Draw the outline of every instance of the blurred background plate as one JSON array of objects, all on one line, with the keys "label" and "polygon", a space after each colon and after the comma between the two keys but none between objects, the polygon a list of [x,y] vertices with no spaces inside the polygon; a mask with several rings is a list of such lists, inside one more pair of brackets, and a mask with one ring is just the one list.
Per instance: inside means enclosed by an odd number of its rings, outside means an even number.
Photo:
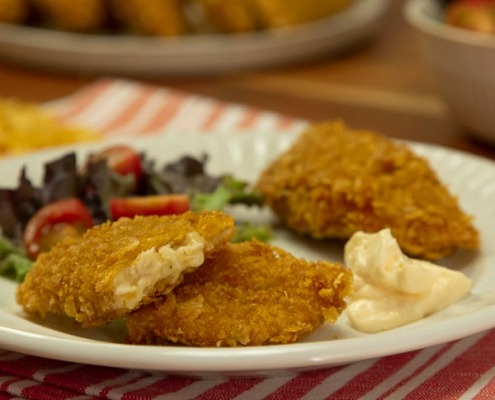
[{"label": "blurred background plate", "polygon": [[0,24],[0,57],[17,62],[46,68],[109,74],[142,75],[179,75],[213,73],[231,70],[275,66],[302,60],[321,55],[335,53],[372,37],[378,30],[388,8],[389,0],[356,0],[355,4],[348,9],[324,19],[295,27],[268,31],[237,34],[207,34],[169,38],[144,37],[125,35],[98,35],[69,33],[45,29],[5,24]]},{"label": "blurred background plate", "polygon": [[[404,13],[407,20],[416,31],[420,40],[426,60],[436,80],[438,88],[450,110],[450,117],[475,137],[484,143],[495,145],[495,34],[477,32],[452,26],[444,21],[442,4],[437,0],[408,0],[405,4]],[[471,5],[476,10],[476,2]]]}]

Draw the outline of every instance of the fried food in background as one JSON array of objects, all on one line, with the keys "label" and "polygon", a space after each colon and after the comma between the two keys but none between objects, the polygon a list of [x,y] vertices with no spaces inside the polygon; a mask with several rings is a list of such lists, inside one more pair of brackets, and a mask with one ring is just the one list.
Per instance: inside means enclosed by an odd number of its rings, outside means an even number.
[{"label": "fried food in background", "polygon": [[186,33],[188,28],[181,7],[182,0],[111,0],[111,10],[115,19],[120,22],[126,31],[136,34],[158,36],[174,36]]},{"label": "fried food in background", "polygon": [[44,25],[57,29],[78,32],[96,32],[105,26],[107,17],[106,0],[30,0],[33,6],[33,10],[39,15]]},{"label": "fried food in background", "polygon": [[227,0],[198,0],[201,6],[206,19],[217,31],[231,33],[252,31],[262,29],[269,29],[295,25],[311,21],[331,15],[349,6],[353,2],[350,0],[311,0],[307,1],[293,0],[286,1],[282,0],[241,0],[234,2]]},{"label": "fried food in background", "polygon": [[87,142],[99,140],[98,134],[89,130],[65,124],[49,113],[33,103],[24,102],[11,99],[0,99],[0,156],[23,153],[32,150],[36,150],[47,147],[79,142]]},{"label": "fried food in background", "polygon": [[448,256],[457,248],[472,250],[479,248],[479,234],[470,216],[463,212],[457,199],[439,179],[426,160],[416,154],[406,145],[395,142],[377,133],[351,130],[341,122],[314,124],[302,134],[290,149],[273,161],[260,176],[257,188],[263,195],[266,202],[287,226],[300,233],[317,238],[348,238],[357,231],[374,232],[389,227],[404,252],[412,256],[433,260]]},{"label": "fried food in background", "polygon": [[218,30],[222,32],[232,33],[291,26],[316,20],[333,14],[349,6],[353,2],[350,0],[309,0],[305,1],[295,0],[240,0],[233,2],[230,0],[199,0],[199,3],[203,9],[207,20]]},{"label": "fried food in background", "polygon": [[190,272],[199,266],[218,248],[230,240],[235,232],[234,220],[230,216],[218,211],[195,213],[190,212],[175,216],[123,218],[113,223],[108,222],[90,229],[80,239],[68,238],[56,245],[50,251],[41,254],[17,291],[17,300],[27,313],[37,314],[44,318],[53,315],[64,315],[74,318],[85,327],[103,325],[118,317],[126,315],[143,304],[153,300],[153,296],[167,294],[183,279],[183,275]]},{"label": "fried food in background", "polygon": [[351,0],[308,0],[304,1],[296,0],[257,0],[256,3],[260,13],[264,28],[271,28],[291,26],[316,20],[333,14],[346,8],[351,4]]},{"label": "fried food in background", "polygon": [[221,32],[235,33],[242,32],[251,31],[259,29],[260,25],[256,11],[255,4],[255,0],[239,0],[235,1],[225,0],[198,0],[196,8],[200,10],[201,18],[196,21],[204,21],[205,25]]},{"label": "fried food in background", "polygon": [[313,262],[300,259],[279,248],[255,241],[229,244],[209,258],[201,267],[185,277],[183,283],[174,289],[171,294],[145,306],[132,313],[128,318],[128,342],[136,344],[156,344],[177,343],[195,346],[243,346],[292,343],[308,335],[326,321],[334,324],[346,305],[344,298],[350,293],[352,285],[352,273],[339,264],[322,261]]},{"label": "fried food in background", "polygon": [[27,0],[0,0],[0,22],[13,23],[23,23],[27,20],[29,13],[29,6]]},{"label": "fried food in background", "polygon": [[[234,33],[283,27],[304,23],[326,17],[338,12],[351,5],[355,0],[287,0],[135,0],[29,0],[0,0],[0,6],[5,3],[4,22],[33,24],[60,30],[89,33],[100,32],[111,33],[126,33],[157,36],[174,36],[193,33],[214,32]],[[24,4],[26,9],[21,15],[17,9]],[[2,12],[0,7],[0,22]]]}]

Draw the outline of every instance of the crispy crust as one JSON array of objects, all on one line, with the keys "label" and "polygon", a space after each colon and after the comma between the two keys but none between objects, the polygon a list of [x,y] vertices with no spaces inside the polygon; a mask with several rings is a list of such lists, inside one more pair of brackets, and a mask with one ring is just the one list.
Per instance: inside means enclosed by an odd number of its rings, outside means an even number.
[{"label": "crispy crust", "polygon": [[[17,300],[23,307],[26,312],[38,314],[45,317],[51,314],[58,315],[66,315],[74,318],[84,326],[102,325],[117,317],[125,315],[132,311],[125,301],[126,293],[120,295],[115,282],[130,278],[129,286],[123,281],[124,288],[131,289],[142,279],[150,279],[151,283],[144,290],[137,306],[150,301],[157,294],[167,293],[182,280],[183,274],[189,272],[199,265],[173,265],[177,273],[169,277],[163,269],[157,272],[155,261],[160,248],[170,246],[171,252],[186,246],[192,234],[199,238],[200,263],[232,238],[235,232],[234,220],[222,212],[212,211],[195,214],[191,212],[175,216],[163,216],[137,217],[133,219],[123,218],[113,223],[108,222],[88,230],[81,239],[68,239],[53,247],[49,252],[41,254],[17,291]],[[152,262],[144,263],[140,269],[135,266],[141,255],[150,252],[154,253],[149,257]],[[188,256],[187,252],[181,255],[184,258]]]},{"label": "crispy crust", "polygon": [[349,238],[355,231],[375,232],[388,227],[397,239],[403,251],[410,255],[434,260],[447,256],[457,248],[473,250],[479,248],[479,234],[472,222],[472,218],[462,211],[457,200],[440,181],[425,159],[417,155],[407,146],[393,141],[376,133],[365,131],[351,131],[342,122],[316,124],[305,131],[292,147],[267,167],[260,177],[257,187],[263,194],[267,203],[286,224],[297,232],[317,238]]},{"label": "crispy crust", "polygon": [[339,264],[321,261],[312,262],[297,258],[279,248],[253,241],[236,244],[229,244],[209,259],[198,269],[185,277],[184,281],[169,295],[132,313],[128,319],[129,342],[139,344],[177,343],[194,346],[231,346],[291,343],[312,332],[325,321],[334,323],[346,306],[344,299],[350,292],[352,285],[352,273]]}]

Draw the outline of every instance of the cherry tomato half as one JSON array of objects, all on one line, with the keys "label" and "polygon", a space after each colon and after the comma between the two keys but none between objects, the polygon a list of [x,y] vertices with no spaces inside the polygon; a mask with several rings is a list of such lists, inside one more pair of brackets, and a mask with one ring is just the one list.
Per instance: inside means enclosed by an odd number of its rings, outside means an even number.
[{"label": "cherry tomato half", "polygon": [[78,198],[72,197],[65,199],[59,200],[46,205],[36,212],[29,220],[25,228],[23,237],[26,250],[30,256],[34,259],[38,256],[40,252],[47,251],[54,244],[65,237],[70,236],[79,236],[93,226],[92,216],[86,206]]},{"label": "cherry tomato half", "polygon": [[131,218],[137,215],[161,215],[180,214],[190,210],[189,196],[184,194],[172,194],[170,195],[154,195],[138,197],[114,198],[110,200],[110,209],[113,220],[116,220],[122,217],[127,217]]},{"label": "cherry tomato half", "polygon": [[102,159],[106,160],[108,167],[120,175],[134,174],[136,180],[136,184],[139,184],[143,173],[142,168],[141,159],[138,152],[129,146],[123,145],[116,145],[104,149],[91,155],[90,157],[90,161],[98,161]]}]

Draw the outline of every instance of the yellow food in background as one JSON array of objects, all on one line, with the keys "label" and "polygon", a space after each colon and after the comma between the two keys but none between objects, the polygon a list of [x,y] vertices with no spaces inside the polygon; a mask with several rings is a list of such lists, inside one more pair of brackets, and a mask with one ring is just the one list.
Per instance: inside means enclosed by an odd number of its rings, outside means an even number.
[{"label": "yellow food in background", "polygon": [[309,22],[332,15],[352,5],[356,0],[179,0],[21,0],[0,0],[0,21],[10,23],[23,24],[65,31],[89,33],[118,33],[164,37],[211,32],[234,33],[286,27]]},{"label": "yellow food in background", "polygon": [[264,25],[271,28],[278,27],[289,26],[309,22],[333,14],[342,10],[351,4],[352,0],[307,0],[303,1],[297,0],[257,0],[257,6],[261,13]]},{"label": "yellow food in background", "polygon": [[18,154],[48,147],[78,142],[86,142],[98,140],[99,136],[96,132],[80,127],[73,126],[65,124],[52,115],[35,104],[23,102],[11,99],[0,99],[0,156],[14,154]]},{"label": "yellow food in background", "polygon": [[226,0],[197,0],[197,8],[202,16],[202,20],[213,29],[223,32],[234,33],[257,30],[259,23],[255,11],[255,0],[240,0],[233,2]]},{"label": "yellow food in background", "polygon": [[25,21],[29,13],[29,8],[27,0],[0,0],[0,22],[17,23],[21,23]]},{"label": "yellow food in background", "polygon": [[302,24],[328,16],[340,11],[352,4],[352,0],[307,0],[303,2],[299,0],[239,0],[235,2],[228,0],[197,0],[207,20],[218,31],[229,33],[278,28]]},{"label": "yellow food in background", "polygon": [[90,32],[99,29],[105,24],[106,16],[106,8],[104,3],[100,0],[79,0],[75,1],[59,0],[31,0],[33,7],[41,16],[41,17],[47,25],[56,29],[68,30],[78,32]]},{"label": "yellow food in background", "polygon": [[181,0],[111,0],[111,4],[114,18],[118,21],[131,33],[142,35],[161,36],[174,36],[186,33],[187,25],[181,9]]}]

